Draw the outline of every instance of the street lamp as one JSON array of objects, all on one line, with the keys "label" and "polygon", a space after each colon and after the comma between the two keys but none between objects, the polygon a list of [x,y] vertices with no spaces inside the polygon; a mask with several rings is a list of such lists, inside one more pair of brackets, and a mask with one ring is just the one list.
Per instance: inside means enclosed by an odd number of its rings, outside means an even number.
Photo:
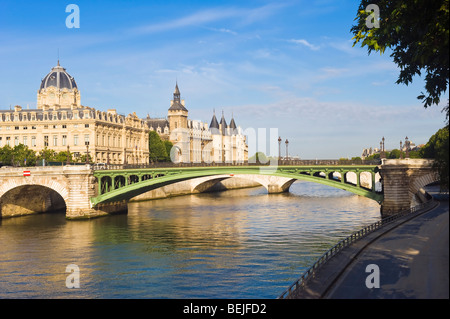
[{"label": "street lamp", "polygon": [[403,159],[403,154],[402,147],[403,149],[402,141],[400,141],[400,159]]},{"label": "street lamp", "polygon": [[287,138],[285,142],[286,146],[286,158],[288,161],[288,146],[289,142]]},{"label": "street lamp", "polygon": [[70,163],[70,148],[68,144],[67,149],[67,159],[66,164],[69,165]]},{"label": "street lamp", "polygon": [[406,147],[405,154],[405,158],[409,158],[409,153],[410,143],[407,136],[405,138],[405,149]]},{"label": "street lamp", "polygon": [[278,139],[279,149],[279,154],[278,159],[280,162],[281,158],[281,144],[282,140],[280,136]]},{"label": "street lamp", "polygon": [[85,142],[86,148],[86,164],[89,164],[89,142],[87,141]]}]

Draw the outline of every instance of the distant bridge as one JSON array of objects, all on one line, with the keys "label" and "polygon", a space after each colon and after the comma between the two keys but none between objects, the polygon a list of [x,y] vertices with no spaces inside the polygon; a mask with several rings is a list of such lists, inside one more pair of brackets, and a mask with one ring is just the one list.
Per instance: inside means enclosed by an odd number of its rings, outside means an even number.
[{"label": "distant bridge", "polygon": [[300,180],[318,183],[342,189],[374,200],[381,204],[381,214],[386,215],[392,214],[414,204],[415,199],[422,196],[420,190],[424,186],[438,180],[438,176],[432,169],[432,161],[408,159],[404,160],[386,160],[380,165],[311,165],[251,166],[162,167],[158,168],[92,170],[91,165],[75,166],[14,168],[0,168],[0,217],[8,217],[65,208],[67,218],[71,219],[95,217],[126,210],[128,201],[134,197],[160,187],[184,181],[190,181],[192,191],[205,191],[224,179],[236,177],[259,183],[267,189],[268,193],[287,192],[294,181]]}]

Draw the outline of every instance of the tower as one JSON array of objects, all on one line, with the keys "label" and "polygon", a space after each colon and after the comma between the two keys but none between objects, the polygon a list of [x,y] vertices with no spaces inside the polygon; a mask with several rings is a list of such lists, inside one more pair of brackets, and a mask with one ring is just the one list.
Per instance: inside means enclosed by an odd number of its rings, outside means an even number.
[{"label": "tower", "polygon": [[180,93],[177,83],[173,95],[173,100],[171,100],[171,104],[168,110],[169,129],[172,131],[180,128],[187,129],[187,125],[188,111],[185,107],[185,101],[180,99]]}]

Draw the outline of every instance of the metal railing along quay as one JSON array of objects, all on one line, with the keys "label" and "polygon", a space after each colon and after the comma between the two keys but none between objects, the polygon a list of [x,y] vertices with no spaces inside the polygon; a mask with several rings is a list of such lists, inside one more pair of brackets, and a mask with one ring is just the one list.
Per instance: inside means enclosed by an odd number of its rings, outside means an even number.
[{"label": "metal railing along quay", "polygon": [[317,270],[324,264],[334,256],[347,247],[371,233],[396,220],[407,215],[414,213],[423,209],[431,209],[439,203],[432,199],[426,202],[410,208],[399,213],[382,219],[381,220],[363,228],[340,241],[334,246],[327,251],[309,268],[286,290],[277,299],[289,299],[298,288],[304,287],[307,281],[311,278],[313,278]]}]

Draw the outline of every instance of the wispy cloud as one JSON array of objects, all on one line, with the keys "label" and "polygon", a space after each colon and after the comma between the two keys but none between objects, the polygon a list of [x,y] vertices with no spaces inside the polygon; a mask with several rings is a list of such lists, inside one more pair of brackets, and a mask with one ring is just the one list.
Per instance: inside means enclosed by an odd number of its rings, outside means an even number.
[{"label": "wispy cloud", "polygon": [[[248,9],[244,8],[215,8],[198,11],[186,16],[180,18],[159,23],[150,24],[137,27],[130,30],[133,34],[147,34],[170,31],[191,26],[202,26],[209,23],[232,19],[237,19],[239,25],[247,25],[267,18],[275,13],[280,8],[285,7],[282,5],[271,4],[260,7]],[[210,30],[235,34],[237,33],[227,28],[209,28]]]},{"label": "wispy cloud", "polygon": [[312,50],[316,51],[320,49],[320,47],[312,44],[307,41],[308,40],[302,39],[289,39],[288,42],[302,45],[307,47]]},{"label": "wispy cloud", "polygon": [[216,32],[224,33],[228,33],[233,35],[237,35],[238,33],[232,30],[225,28],[207,28],[208,30]]}]

